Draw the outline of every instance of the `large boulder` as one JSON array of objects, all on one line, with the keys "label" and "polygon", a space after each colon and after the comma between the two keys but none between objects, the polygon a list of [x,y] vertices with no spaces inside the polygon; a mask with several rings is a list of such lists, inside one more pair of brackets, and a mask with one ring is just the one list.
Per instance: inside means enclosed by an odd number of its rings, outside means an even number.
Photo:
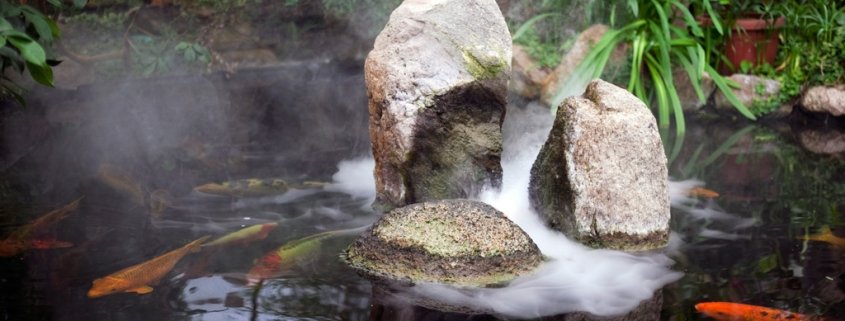
[{"label": "large boulder", "polygon": [[601,80],[595,80],[589,84],[583,96],[567,98],[559,107],[553,127],[531,170],[529,190],[532,206],[547,220],[548,224],[572,238],[592,247],[628,250],[644,250],[663,247],[668,240],[670,212],[668,194],[667,161],[654,117],[644,103],[625,90]]},{"label": "large boulder", "polygon": [[807,111],[821,113],[827,113],[836,116],[840,116],[845,115],[845,85],[840,85],[838,86],[816,86],[808,89],[802,97],[800,102],[802,107]]},{"label": "large boulder", "polygon": [[468,197],[486,184],[498,186],[501,180],[501,126],[505,112],[507,84],[511,66],[512,44],[507,26],[494,0],[406,0],[393,12],[389,21],[378,37],[365,63],[365,78],[369,95],[370,134],[376,167],[377,204],[387,209],[428,200]]},{"label": "large boulder", "polygon": [[446,283],[463,286],[490,286],[500,284],[533,270],[543,261],[542,255],[536,245],[525,232],[493,207],[481,202],[459,199],[419,203],[396,209],[387,213],[366,232],[348,247],[344,255],[348,263],[366,275],[385,280]]}]

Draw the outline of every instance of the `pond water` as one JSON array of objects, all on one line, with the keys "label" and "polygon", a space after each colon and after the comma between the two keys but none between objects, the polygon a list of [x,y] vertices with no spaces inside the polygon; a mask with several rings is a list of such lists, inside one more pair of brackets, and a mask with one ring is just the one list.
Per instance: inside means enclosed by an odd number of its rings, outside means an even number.
[{"label": "pond water", "polygon": [[[437,311],[390,298],[395,293],[376,287],[340,262],[338,253],[356,237],[354,233],[337,234],[289,260],[277,274],[256,284],[246,275],[262,257],[289,242],[323,232],[358,228],[372,223],[379,216],[369,208],[374,193],[367,135],[367,109],[360,68],[305,64],[286,66],[282,77],[274,74],[259,81],[249,77],[219,79],[212,76],[103,85],[40,99],[44,106],[6,117],[20,125],[4,125],[5,130],[41,125],[43,130],[16,131],[5,140],[20,139],[16,144],[6,143],[4,171],[0,172],[0,226],[3,239],[43,214],[81,197],[78,208],[53,225],[32,233],[34,238],[60,248],[26,250],[0,259],[0,320],[422,320],[493,319],[492,315],[471,315]],[[673,187],[672,243],[664,252],[638,256],[673,260],[655,263],[657,275],[647,275],[661,288],[645,308],[663,320],[707,320],[693,306],[701,301],[739,302],[834,318],[845,319],[845,246],[803,239],[827,227],[842,230],[845,205],[845,162],[839,157],[811,153],[802,148],[800,131],[774,126],[691,120],[682,146],[667,138]],[[247,226],[278,222],[266,238],[188,254],[146,294],[119,293],[96,298],[86,296],[94,280],[156,257],[206,235],[218,237]],[[525,175],[506,171],[529,158],[506,155],[531,154],[551,121],[551,115],[530,105],[513,103],[506,122],[505,188],[518,185]],[[247,178],[282,178],[296,187],[283,194],[252,197],[214,195],[193,190],[202,184]],[[634,297],[630,289],[653,287],[634,277],[619,293],[602,292],[619,286],[597,279],[589,292],[582,287],[552,289],[568,301],[584,298],[594,311],[617,311],[619,298]],[[539,294],[535,311],[568,304]],[[603,268],[612,274],[630,268],[623,265]],[[510,317],[537,317],[518,308]],[[250,86],[240,84],[245,79],[253,79]]]}]

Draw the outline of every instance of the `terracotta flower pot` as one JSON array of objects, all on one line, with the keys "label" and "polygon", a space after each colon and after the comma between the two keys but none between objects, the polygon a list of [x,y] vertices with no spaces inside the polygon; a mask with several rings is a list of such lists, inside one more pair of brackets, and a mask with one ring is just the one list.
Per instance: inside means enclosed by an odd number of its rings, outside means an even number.
[{"label": "terracotta flower pot", "polygon": [[729,37],[727,41],[725,54],[732,66],[724,66],[720,68],[720,72],[728,74],[739,70],[742,61],[749,61],[753,67],[764,63],[774,64],[776,59],[779,42],[779,31],[785,23],[785,19],[782,16],[774,20],[755,17],[737,19]]}]

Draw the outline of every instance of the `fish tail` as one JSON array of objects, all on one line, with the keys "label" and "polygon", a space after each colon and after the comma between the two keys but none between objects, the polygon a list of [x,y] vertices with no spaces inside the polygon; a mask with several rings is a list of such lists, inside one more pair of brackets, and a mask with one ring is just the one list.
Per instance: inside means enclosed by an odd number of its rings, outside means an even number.
[{"label": "fish tail", "polygon": [[184,247],[189,249],[191,253],[195,253],[200,251],[201,249],[201,245],[211,237],[211,235],[206,235],[202,237],[193,241],[186,245]]}]

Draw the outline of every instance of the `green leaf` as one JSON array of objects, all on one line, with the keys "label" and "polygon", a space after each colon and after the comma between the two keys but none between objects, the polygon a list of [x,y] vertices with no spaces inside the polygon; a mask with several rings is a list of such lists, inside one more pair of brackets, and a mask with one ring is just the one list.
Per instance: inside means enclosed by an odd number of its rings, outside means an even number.
[{"label": "green leaf", "polygon": [[700,85],[701,75],[697,73],[696,67],[692,64],[688,58],[678,53],[677,57],[683,67],[688,74],[690,83],[692,86],[700,103],[704,101],[706,98]]},{"label": "green leaf", "polygon": [[179,50],[184,50],[188,48],[189,46],[189,44],[185,42],[180,42],[173,48],[178,51]]},{"label": "green leaf", "polygon": [[56,7],[61,7],[62,4],[61,1],[57,0],[47,0],[47,2]]},{"label": "green leaf", "polygon": [[53,38],[58,38],[60,35],[60,30],[57,24],[53,19],[47,18],[46,21],[51,31],[51,36],[52,34]]},{"label": "green leaf", "polygon": [[720,75],[709,65],[705,67],[707,72],[710,76],[714,83],[720,90],[725,96],[728,101],[743,115],[747,118],[752,120],[756,120],[756,118],[735,95],[729,86],[726,79]]},{"label": "green leaf", "polygon": [[13,28],[13,27],[4,17],[0,17],[0,32],[1,32],[14,29]]},{"label": "green leaf", "polygon": [[28,10],[24,10],[24,15],[27,21],[33,26],[37,33],[39,38],[48,41],[53,41],[53,30],[45,17],[39,13]]},{"label": "green leaf", "polygon": [[195,61],[196,57],[196,52],[193,50],[185,50],[184,55],[185,60],[192,62]]},{"label": "green leaf", "polygon": [[513,40],[520,39],[527,31],[531,29],[536,22],[545,18],[552,16],[558,16],[562,14],[553,12],[551,13],[546,13],[535,16],[524,23],[514,32],[513,36]]},{"label": "green leaf", "polygon": [[704,35],[698,23],[690,12],[686,6],[677,1],[672,1],[672,4],[674,4],[682,14],[682,17],[686,24],[692,31],[693,35],[699,37],[703,37]]},{"label": "green leaf", "polygon": [[636,0],[628,0],[627,3],[632,12],[635,17],[639,17],[639,8],[638,1]]},{"label": "green leaf", "polygon": [[4,47],[5,46],[7,41],[6,42],[6,37],[1,35],[0,36],[0,47]]},{"label": "green leaf", "polygon": [[[663,128],[668,128],[669,124],[669,99],[666,91],[665,84],[663,80],[665,76],[661,74],[659,66],[660,65],[652,55],[648,54],[645,56],[646,60],[646,66],[652,78],[652,86],[654,87],[656,96],[658,103],[658,125]],[[645,97],[640,97],[643,101],[647,101]]]},{"label": "green leaf", "polygon": [[[713,8],[709,0],[704,0],[703,5],[705,10],[708,14],[712,24],[719,34],[722,35],[724,34],[721,22],[721,19],[717,12]],[[722,3],[723,5],[726,3]]]},{"label": "green leaf", "polygon": [[38,65],[27,62],[27,68],[31,76],[35,80],[39,83],[46,86],[53,87],[53,75],[52,70],[49,66],[43,65]]},{"label": "green leaf", "polygon": [[646,50],[646,47],[648,43],[647,39],[645,38],[645,34],[641,32],[636,35],[632,41],[632,53],[631,74],[629,78],[628,91],[634,92],[637,85],[637,82],[641,82],[641,78],[640,73],[642,69],[643,54]]},{"label": "green leaf", "polygon": [[73,6],[78,9],[80,9],[86,6],[88,1],[86,0],[74,0],[73,2]]},{"label": "green leaf", "polygon": [[37,65],[46,65],[46,54],[41,45],[29,38],[16,34],[8,36],[8,41],[14,45],[20,52],[20,55],[28,62]]}]

